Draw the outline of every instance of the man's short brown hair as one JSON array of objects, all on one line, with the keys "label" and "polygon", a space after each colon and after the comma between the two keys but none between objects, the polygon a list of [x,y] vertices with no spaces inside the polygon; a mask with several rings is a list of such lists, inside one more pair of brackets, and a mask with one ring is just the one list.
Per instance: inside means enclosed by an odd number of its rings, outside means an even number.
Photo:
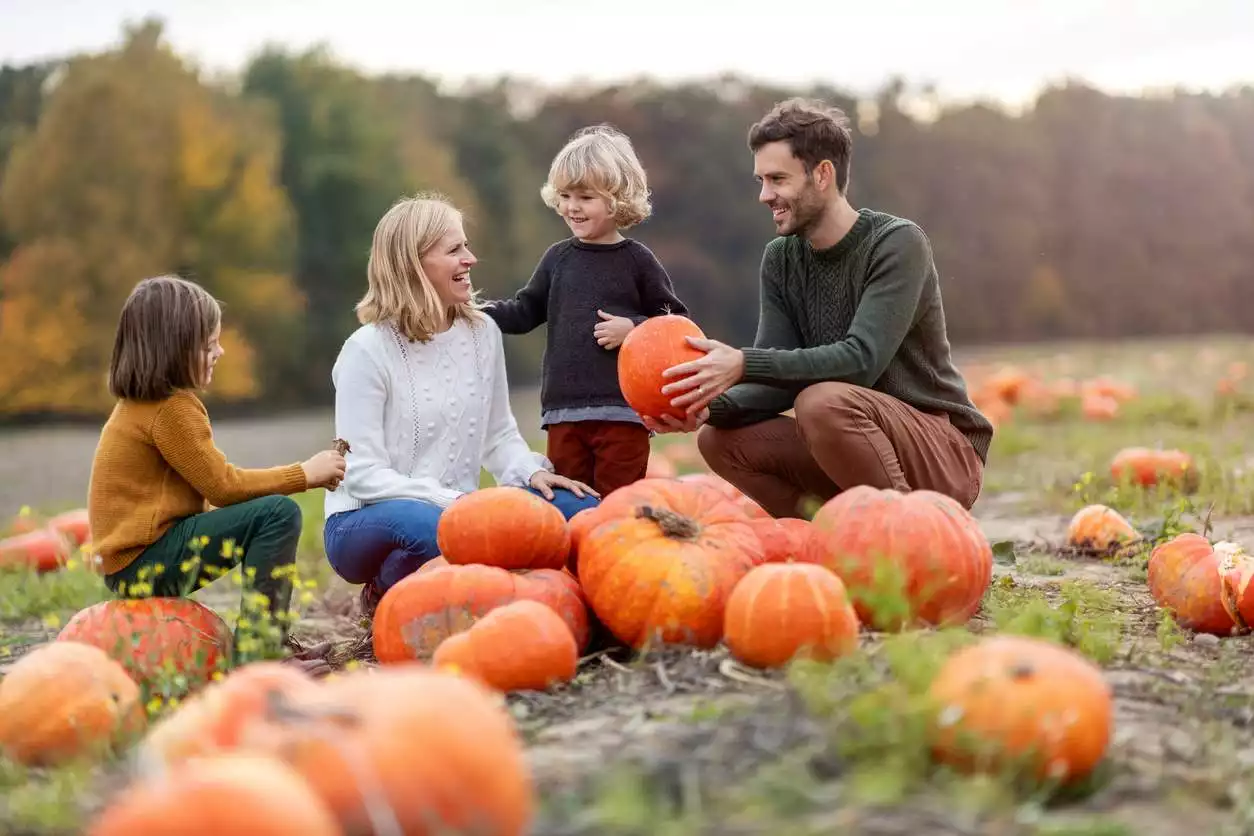
[{"label": "man's short brown hair", "polygon": [[170,396],[178,389],[196,388],[203,384],[205,353],[211,336],[220,323],[221,313],[218,301],[195,282],[169,275],[144,279],[137,284],[124,304],[119,320],[111,357],[108,384],[110,393],[116,398],[143,401],[157,401]]},{"label": "man's short brown hair", "polygon": [[787,141],[794,157],[801,161],[808,175],[825,159],[831,162],[835,170],[838,191],[843,195],[848,188],[852,150],[852,135],[849,118],[840,108],[828,106],[821,101],[798,98],[791,98],[779,103],[749,130],[748,145],[754,153],[770,142]]}]

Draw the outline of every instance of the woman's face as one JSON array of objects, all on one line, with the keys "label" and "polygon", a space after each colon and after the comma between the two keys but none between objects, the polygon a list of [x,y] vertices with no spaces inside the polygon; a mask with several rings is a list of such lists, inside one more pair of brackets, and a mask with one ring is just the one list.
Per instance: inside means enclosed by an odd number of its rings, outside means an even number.
[{"label": "woman's face", "polygon": [[420,258],[420,263],[438,298],[446,309],[468,302],[471,297],[472,288],[469,270],[478,260],[469,249],[461,219],[454,220],[448,231]]}]

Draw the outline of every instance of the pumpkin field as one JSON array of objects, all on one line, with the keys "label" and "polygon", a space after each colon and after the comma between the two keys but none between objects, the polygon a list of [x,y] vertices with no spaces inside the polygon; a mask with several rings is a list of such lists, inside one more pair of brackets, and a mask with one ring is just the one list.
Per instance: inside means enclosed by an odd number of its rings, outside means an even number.
[{"label": "pumpkin field", "polygon": [[[229,670],[215,647],[237,617],[242,580],[235,571],[192,596],[212,614],[180,605],[136,610],[133,634],[97,614],[110,595],[83,555],[87,532],[72,500],[85,481],[94,428],[32,450],[32,434],[0,439],[8,474],[0,490],[0,534],[46,544],[45,564],[0,544],[0,833],[136,835],[169,817],[217,814],[217,827],[252,833],[666,836],[682,834],[934,834],[1082,836],[1254,833],[1254,588],[1254,340],[1214,338],[982,349],[958,354],[975,400],[997,426],[980,499],[970,515],[938,499],[848,491],[799,524],[770,521],[751,501],[707,474],[691,436],[656,437],[652,478],[569,524],[534,523],[526,540],[516,533],[532,512],[523,497],[481,492],[446,518],[441,557],[388,592],[369,632],[357,613],[356,589],[333,576],[321,551],[322,493],[298,495],[304,517],[291,631],[303,646],[328,642],[336,673],[322,681],[270,663],[272,626],[252,622]],[[296,460],[330,431],[280,425],[219,438],[239,464]],[[716,560],[711,585],[677,583],[672,564]],[[520,396],[513,408],[535,446],[534,404]],[[461,830],[439,829],[423,817],[436,807]],[[629,581],[670,591],[645,602]]]}]

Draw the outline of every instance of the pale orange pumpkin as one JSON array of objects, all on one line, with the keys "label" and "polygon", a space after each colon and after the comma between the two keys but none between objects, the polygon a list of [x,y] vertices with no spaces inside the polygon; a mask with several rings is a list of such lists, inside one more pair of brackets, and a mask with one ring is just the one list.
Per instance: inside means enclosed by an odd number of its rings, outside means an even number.
[{"label": "pale orange pumpkin", "polygon": [[1104,757],[1112,737],[1113,705],[1111,690],[1098,667],[1078,653],[1060,645],[1030,637],[1002,635],[985,638],[950,655],[931,684],[928,695],[936,710],[931,749],[936,760],[966,772],[996,772],[1022,764],[1038,779],[1067,783],[1088,776]]},{"label": "pale orange pumpkin", "polygon": [[76,642],[54,642],[36,647],[18,660],[0,682],[0,752],[14,761],[29,765],[54,765],[78,759],[98,757],[142,731],[146,721],[139,688],[120,664],[96,647]]},{"label": "pale orange pumpkin", "polygon": [[1247,632],[1254,619],[1254,590],[1250,590],[1250,580],[1254,575],[1254,559],[1240,545],[1225,541],[1213,544],[1204,536],[1193,533],[1183,533],[1153,548],[1149,559],[1147,581],[1152,596],[1158,605],[1171,611],[1179,624],[1192,630],[1222,636]]},{"label": "pale orange pumpkin", "polygon": [[[293,767],[328,805],[347,836],[392,832],[428,836],[445,833],[489,833],[495,836],[522,836],[530,830],[535,807],[534,789],[521,738],[498,693],[469,678],[412,663],[349,672],[321,682],[312,691],[277,701],[265,729],[258,734],[255,750],[276,755]],[[245,750],[254,750],[246,735]]]},{"label": "pale orange pumpkin", "polygon": [[196,760],[168,776],[134,783],[117,794],[86,831],[88,836],[226,836],[233,833],[254,836],[343,836],[343,831],[328,805],[296,771],[275,757],[251,753],[234,753]]},{"label": "pale orange pumpkin", "polygon": [[764,551],[763,563],[781,563],[791,560],[804,560],[805,544],[813,527],[808,520],[796,518],[766,518],[751,518],[749,524],[758,535],[762,543]]},{"label": "pale orange pumpkin", "polygon": [[1113,509],[1101,504],[1091,504],[1077,511],[1068,524],[1066,538],[1068,546],[1080,551],[1098,554],[1107,554],[1119,548],[1140,542],[1142,538],[1140,534],[1123,516]]},{"label": "pale orange pumpkin", "polygon": [[598,524],[582,537],[578,553],[578,575],[588,603],[599,619],[617,639],[637,649],[655,641],[706,647],[715,646],[722,636],[725,603],[733,587],[763,556],[761,541],[749,525],[744,513],[717,491],[701,485],[674,480],[642,480],[609,495],[598,511]]},{"label": "pale orange pumpkin", "polygon": [[522,488],[510,486],[494,486],[470,492],[459,497],[441,514],[437,529],[437,543],[441,554],[449,564],[483,564],[508,569],[561,569],[570,551],[570,539],[566,520],[555,505]]},{"label": "pale orange pumpkin", "polygon": [[551,608],[536,601],[518,600],[492,610],[467,630],[450,636],[438,646],[432,658],[432,664],[438,668],[449,668],[502,692],[525,690],[543,691],[556,683],[568,682],[575,677],[578,661],[578,648],[569,627]]},{"label": "pale orange pumpkin", "polygon": [[88,511],[84,507],[57,514],[48,520],[47,527],[66,537],[74,547],[81,546],[90,540],[90,525]]},{"label": "pale orange pumpkin", "polygon": [[140,685],[155,686],[168,681],[171,675],[179,674],[185,677],[190,689],[194,691],[225,665],[231,654],[233,639],[231,630],[216,612],[190,598],[156,597],[152,598],[107,600],[77,612],[60,631],[56,640],[84,642],[100,648],[122,664]]},{"label": "pale orange pumpkin", "polygon": [[679,474],[675,464],[666,453],[654,449],[650,455],[646,469],[645,478],[674,478]]},{"label": "pale orange pumpkin", "polygon": [[734,657],[745,664],[764,668],[782,666],[799,654],[817,661],[828,661],[853,651],[858,647],[859,623],[843,583],[835,573],[825,567],[813,564],[785,562],[760,564],[745,575],[728,597],[724,625],[724,642]]},{"label": "pale orange pumpkin", "polygon": [[878,489],[863,485],[846,490],[826,502],[812,519],[812,531],[805,547],[805,560],[825,565],[841,577],[853,598],[860,621],[880,629],[899,629],[910,624],[951,625],[965,623],[976,611],[992,577],[992,549],[975,520],[955,499],[934,491],[918,490],[904,493],[891,489]]},{"label": "pale orange pumpkin", "polygon": [[748,516],[752,518],[770,518],[770,514],[755,501],[730,482],[713,473],[693,473],[678,477],[682,481],[692,484],[697,484],[711,488],[721,493]]},{"label": "pale orange pumpkin", "polygon": [[51,528],[44,527],[0,539],[0,569],[29,569],[41,573],[56,571],[64,565],[71,555],[71,545],[67,538]]},{"label": "pale orange pumpkin", "polygon": [[617,371],[621,391],[629,406],[642,416],[658,419],[665,415],[683,418],[684,409],[672,406],[670,402],[680,394],[663,395],[662,386],[675,381],[663,378],[663,372],[676,365],[705,356],[705,352],[688,345],[687,337],[704,338],[704,333],[692,320],[680,315],[663,315],[649,318],[631,330],[619,348]]},{"label": "pale orange pumpkin", "polygon": [[1191,490],[1196,488],[1199,475],[1194,459],[1185,451],[1174,449],[1156,449],[1144,447],[1127,447],[1117,452],[1110,463],[1110,477],[1117,482],[1127,480],[1133,484],[1144,487],[1153,487],[1160,484],[1172,485]]}]

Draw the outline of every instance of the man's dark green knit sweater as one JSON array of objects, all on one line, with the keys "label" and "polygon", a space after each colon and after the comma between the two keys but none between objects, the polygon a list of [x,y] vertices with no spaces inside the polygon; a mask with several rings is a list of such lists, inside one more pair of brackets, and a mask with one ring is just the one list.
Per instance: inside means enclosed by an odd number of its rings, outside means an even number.
[{"label": "man's dark green knit sweater", "polygon": [[743,381],[710,403],[709,425],[722,428],[740,427],[772,418],[791,408],[798,392],[813,384],[829,381],[846,382],[888,394],[924,412],[947,412],[956,428],[970,440],[981,459],[985,462],[994,429],[971,401],[963,378],[952,361],[937,273],[929,241],[914,222],[863,208],[851,230],[832,247],[817,251],[798,235],[777,237],[766,246],[761,268],[761,311],[754,347],[745,349]]}]

